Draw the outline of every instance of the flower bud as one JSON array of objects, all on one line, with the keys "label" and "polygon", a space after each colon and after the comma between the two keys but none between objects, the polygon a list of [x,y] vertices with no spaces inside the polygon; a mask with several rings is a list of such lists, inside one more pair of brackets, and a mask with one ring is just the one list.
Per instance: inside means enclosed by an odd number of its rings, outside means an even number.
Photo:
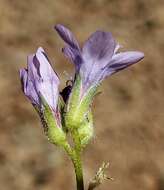
[{"label": "flower bud", "polygon": [[38,48],[37,52],[34,54],[28,56],[27,67],[28,68],[21,69],[20,72],[20,76],[22,85],[22,89],[24,93],[28,98],[32,104],[39,114],[44,128],[44,130],[50,141],[51,142],[57,145],[64,146],[66,142],[66,136],[62,127],[61,119],[62,107],[62,103],[60,100],[58,87],[60,82],[58,77],[56,73],[52,68],[47,56],[43,48]]}]

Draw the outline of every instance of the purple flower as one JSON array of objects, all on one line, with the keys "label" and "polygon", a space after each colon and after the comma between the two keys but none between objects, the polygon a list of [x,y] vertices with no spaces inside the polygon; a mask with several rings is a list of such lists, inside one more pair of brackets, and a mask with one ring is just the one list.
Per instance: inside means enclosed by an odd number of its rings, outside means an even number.
[{"label": "purple flower", "polygon": [[42,48],[38,48],[36,54],[30,55],[28,56],[27,65],[27,69],[21,69],[20,72],[20,76],[22,84],[22,88],[24,93],[35,107],[39,108],[39,110],[43,108],[43,101],[42,103],[41,97],[43,97],[46,102],[51,109],[55,112],[57,111],[57,106],[59,91],[58,93],[59,79],[57,75],[53,70],[48,60],[47,56]]},{"label": "purple flower", "polygon": [[82,90],[84,94],[89,88],[98,84],[106,77],[111,75],[141,60],[145,55],[141,52],[137,51],[117,52],[120,46],[115,40],[110,32],[97,31],[91,35],[87,41],[84,44],[82,48],[80,48],[78,43],[71,31],[62,25],[59,24],[54,27],[60,36],[65,42],[67,45],[63,49],[64,54],[75,64],[76,75],[80,75],[82,82]]}]

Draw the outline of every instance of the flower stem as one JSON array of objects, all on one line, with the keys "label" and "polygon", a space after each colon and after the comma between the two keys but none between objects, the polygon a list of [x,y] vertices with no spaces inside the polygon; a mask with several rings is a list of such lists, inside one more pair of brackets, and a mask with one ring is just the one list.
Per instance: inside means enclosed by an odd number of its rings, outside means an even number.
[{"label": "flower stem", "polygon": [[75,149],[72,149],[69,145],[68,143],[64,148],[65,150],[68,154],[72,161],[74,167],[76,178],[76,180],[77,190],[84,190],[83,174],[82,166],[81,155],[81,151],[78,151],[80,150],[76,147],[78,146],[75,146]]},{"label": "flower stem", "polygon": [[73,162],[74,167],[75,171],[76,177],[77,190],[84,190],[83,174],[82,165],[81,158],[80,157],[80,153],[76,152],[76,157],[72,160]]}]

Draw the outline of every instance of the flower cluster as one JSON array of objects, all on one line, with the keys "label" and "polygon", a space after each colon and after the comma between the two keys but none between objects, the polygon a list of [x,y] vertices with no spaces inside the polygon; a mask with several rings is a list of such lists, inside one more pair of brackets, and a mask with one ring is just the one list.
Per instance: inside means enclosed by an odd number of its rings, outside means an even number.
[{"label": "flower cluster", "polygon": [[65,87],[60,93],[59,90],[59,85],[60,81],[58,76],[52,68],[45,51],[39,47],[36,53],[28,56],[27,65],[27,69],[20,69],[20,76],[22,85],[22,89],[24,93],[28,98],[39,114],[48,137],[51,142],[57,145],[64,146],[67,144],[67,132],[71,133],[76,145],[76,141],[78,138],[78,143],[80,147],[84,147],[86,145],[93,135],[93,125],[91,107],[91,103],[99,85],[100,85],[103,79],[141,60],[144,56],[143,52],[135,51],[118,52],[120,45],[115,40],[110,32],[97,31],[90,36],[88,40],[84,44],[82,48],[70,30],[62,25],[58,24],[55,28],[57,32],[64,41],[66,46],[61,50],[64,54],[75,66],[75,75],[72,82]]}]

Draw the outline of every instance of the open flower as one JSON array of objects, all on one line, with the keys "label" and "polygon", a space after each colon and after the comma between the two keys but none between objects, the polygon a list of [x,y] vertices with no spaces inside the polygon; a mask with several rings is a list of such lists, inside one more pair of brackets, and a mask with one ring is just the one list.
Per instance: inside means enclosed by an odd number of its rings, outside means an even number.
[{"label": "open flower", "polygon": [[[69,87],[65,89],[67,96],[68,102],[67,107],[66,122],[69,127],[73,129],[80,125],[84,125],[89,112],[89,108],[93,98],[97,91],[97,87],[101,82],[105,78],[141,60],[144,56],[143,52],[135,51],[130,51],[118,53],[120,46],[115,40],[110,32],[97,31],[90,36],[88,40],[84,44],[81,49],[76,39],[70,30],[62,25],[59,24],[54,27],[62,39],[65,41],[66,45],[62,50],[66,57],[68,57],[75,65],[75,75],[71,91]],[[68,93],[70,94],[68,97]]]},{"label": "open flower", "polygon": [[81,49],[76,39],[70,30],[62,25],[59,24],[54,27],[58,33],[67,45],[63,49],[64,54],[75,64],[76,71],[76,75],[80,75],[82,82],[82,94],[84,94],[89,88],[98,84],[106,77],[111,75],[141,60],[144,56],[143,52],[135,51],[128,51],[119,53],[117,52],[120,46],[115,40],[110,32],[97,31],[90,36],[88,40],[84,44]]}]

